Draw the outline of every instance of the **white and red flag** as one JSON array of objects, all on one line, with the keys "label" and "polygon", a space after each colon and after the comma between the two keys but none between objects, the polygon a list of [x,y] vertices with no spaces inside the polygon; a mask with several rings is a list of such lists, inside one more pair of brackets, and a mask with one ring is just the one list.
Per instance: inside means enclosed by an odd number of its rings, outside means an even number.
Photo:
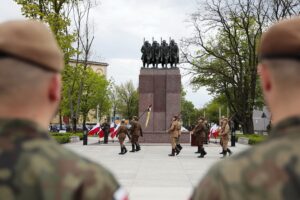
[{"label": "white and red flag", "polygon": [[118,128],[119,128],[120,124],[121,123],[117,124],[113,122],[110,127],[110,134],[111,138],[114,138],[116,136]]},{"label": "white and red flag", "polygon": [[104,137],[104,132],[101,128],[99,123],[97,123],[88,133],[89,136],[94,136],[96,133],[99,137],[100,138]]}]

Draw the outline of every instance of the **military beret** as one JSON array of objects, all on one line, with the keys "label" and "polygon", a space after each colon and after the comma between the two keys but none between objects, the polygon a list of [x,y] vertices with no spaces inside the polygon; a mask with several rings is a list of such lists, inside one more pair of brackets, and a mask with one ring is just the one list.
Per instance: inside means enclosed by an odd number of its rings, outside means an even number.
[{"label": "military beret", "polygon": [[262,36],[259,49],[259,54],[260,60],[267,59],[295,59],[300,60],[300,17],[289,19],[278,22],[269,28]]},{"label": "military beret", "polygon": [[47,26],[40,22],[32,20],[19,20],[15,21],[11,21],[0,23],[0,58],[4,58],[9,57],[21,60],[32,64],[37,67],[50,71],[57,72],[61,72],[63,68],[64,64],[63,55],[56,41],[54,36]]}]

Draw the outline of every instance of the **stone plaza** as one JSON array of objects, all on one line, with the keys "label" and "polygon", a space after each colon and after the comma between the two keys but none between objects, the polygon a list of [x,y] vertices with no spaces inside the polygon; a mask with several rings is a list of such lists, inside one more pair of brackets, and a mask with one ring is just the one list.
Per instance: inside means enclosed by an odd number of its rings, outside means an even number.
[{"label": "stone plaza", "polygon": [[[81,155],[104,166],[112,172],[121,184],[128,191],[130,200],[188,200],[194,187],[215,162],[222,161],[220,153],[221,147],[216,143],[211,143],[204,146],[208,154],[205,158],[196,158],[200,154],[195,154],[196,147],[192,147],[188,144],[183,144],[183,150],[177,157],[168,157],[171,150],[170,144],[142,144],[141,151],[133,153],[128,152],[126,155],[119,155],[120,149],[118,142],[106,144],[99,144],[97,137],[89,137],[88,145],[83,147],[82,142],[79,142],[66,144],[63,146]],[[235,155],[236,154],[250,147],[247,145],[237,143],[236,146],[231,148]],[[130,150],[130,144],[126,143],[128,150]]]}]

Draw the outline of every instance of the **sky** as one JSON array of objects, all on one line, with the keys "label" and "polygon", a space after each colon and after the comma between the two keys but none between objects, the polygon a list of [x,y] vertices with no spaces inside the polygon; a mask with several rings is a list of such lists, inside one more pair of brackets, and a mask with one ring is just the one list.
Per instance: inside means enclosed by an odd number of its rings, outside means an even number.
[{"label": "sky", "polygon": [[[141,59],[141,54],[140,50],[144,39],[152,41],[152,37],[160,43],[161,38],[168,41],[170,37],[180,44],[180,39],[191,36],[193,30],[188,22],[189,15],[198,9],[196,0],[104,0],[99,0],[98,6],[92,9],[90,19],[94,21],[95,30],[94,34],[93,53],[92,60],[101,62],[105,62],[109,64],[107,77],[114,80],[117,85],[132,80],[135,86],[138,87],[138,82],[139,72],[142,65]],[[181,68],[182,82],[183,87],[187,92],[186,98],[190,101],[198,108],[202,107],[206,103],[212,99],[204,87],[194,92],[189,83],[190,77],[185,70]],[[21,14],[20,7],[12,0],[1,0],[0,9],[0,22],[15,19],[25,19]],[[185,64],[185,68],[190,66]]]}]

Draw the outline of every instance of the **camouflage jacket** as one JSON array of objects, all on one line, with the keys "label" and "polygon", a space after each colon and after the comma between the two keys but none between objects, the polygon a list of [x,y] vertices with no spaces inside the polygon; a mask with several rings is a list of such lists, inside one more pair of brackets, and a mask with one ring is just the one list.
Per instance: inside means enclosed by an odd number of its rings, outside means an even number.
[{"label": "camouflage jacket", "polygon": [[79,156],[64,148],[51,139],[46,131],[40,128],[32,122],[21,120],[10,120],[0,119],[0,199],[10,200],[14,199],[47,200],[52,200],[57,199],[61,200],[78,199],[101,199],[105,200],[120,199],[122,190],[112,174],[102,167],[94,163]]},{"label": "camouflage jacket", "polygon": [[285,120],[278,124],[272,131],[270,136],[266,141],[255,146],[212,167],[212,168],[195,189],[191,199],[194,200],[207,200],[205,199],[222,200],[228,199],[233,200],[261,200],[300,199],[300,117],[293,117]]}]

